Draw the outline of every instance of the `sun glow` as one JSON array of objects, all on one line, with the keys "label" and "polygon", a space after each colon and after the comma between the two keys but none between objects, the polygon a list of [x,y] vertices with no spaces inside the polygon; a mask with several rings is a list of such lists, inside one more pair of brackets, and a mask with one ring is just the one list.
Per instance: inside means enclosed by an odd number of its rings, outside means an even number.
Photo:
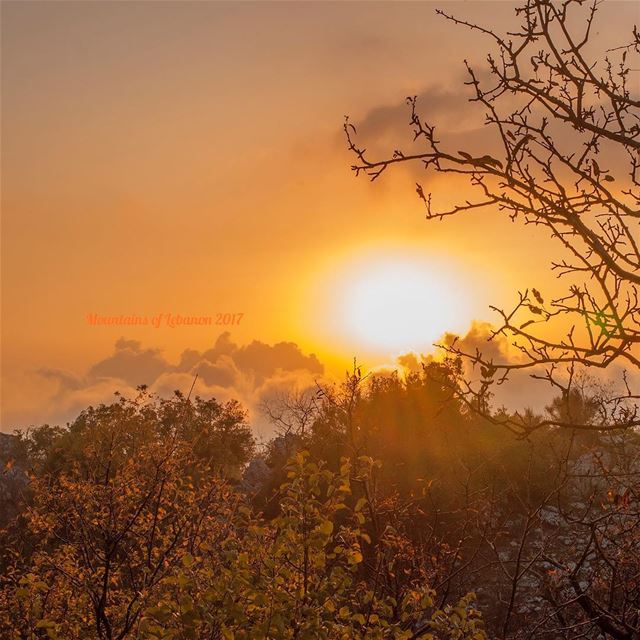
[{"label": "sun glow", "polygon": [[444,332],[453,330],[468,323],[469,317],[465,312],[464,298],[452,278],[424,260],[390,258],[384,261],[368,265],[354,273],[345,283],[341,302],[344,310],[345,330],[358,341],[372,347],[382,348],[394,352],[429,348]]},{"label": "sun glow", "polygon": [[[434,352],[433,344],[446,332],[465,333],[478,311],[477,290],[480,286],[471,287],[467,283],[468,265],[447,255],[420,247],[393,247],[370,247],[336,256],[318,269],[307,292],[306,325],[312,329],[313,339],[327,359],[329,350],[337,356],[357,356],[369,361],[389,362],[389,359],[410,351],[422,353]],[[482,274],[475,272],[481,282]]]}]

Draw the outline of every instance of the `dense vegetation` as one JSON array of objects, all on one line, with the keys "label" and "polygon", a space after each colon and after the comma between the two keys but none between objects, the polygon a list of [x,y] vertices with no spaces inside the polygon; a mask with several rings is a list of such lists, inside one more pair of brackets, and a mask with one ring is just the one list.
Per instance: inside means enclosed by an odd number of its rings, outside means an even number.
[{"label": "dense vegetation", "polygon": [[[522,291],[512,311],[497,310],[502,319],[493,336],[506,336],[522,358],[497,361],[479,351],[467,352],[457,341],[444,346],[448,360],[428,363],[405,379],[397,375],[363,378],[357,366],[342,385],[280,397],[263,408],[274,424],[275,438],[258,448],[240,405],[177,396],[167,401],[146,394],[86,410],[68,427],[45,426],[1,439],[0,635],[7,638],[122,639],[126,638],[297,639],[600,639],[632,640],[640,637],[640,413],[626,376],[619,394],[592,383],[581,371],[622,363],[638,371],[640,256],[637,239],[639,193],[640,101],[632,93],[630,60],[640,52],[640,33],[634,27],[631,41],[604,52],[603,65],[588,58],[598,2],[526,0],[516,10],[521,27],[502,35],[443,13],[449,20],[487,35],[496,50],[487,58],[489,82],[468,64],[472,101],[481,106],[498,143],[486,150],[451,150],[419,115],[417,97],[408,98],[416,152],[394,151],[378,160],[357,144],[357,129],[347,120],[344,127],[356,172],[376,179],[390,168],[409,163],[459,179],[479,195],[448,210],[437,210],[419,182],[415,188],[431,219],[491,208],[548,231],[566,254],[552,265],[569,282],[566,296],[547,301],[537,289]],[[560,393],[542,416],[532,411],[513,413],[491,405],[491,390],[526,368]],[[557,317],[571,327],[565,336],[543,331]],[[479,373],[475,380],[464,380],[463,365]]]},{"label": "dense vegetation", "polygon": [[[637,470],[638,437],[633,433],[603,434],[543,428],[524,441],[480,418],[449,391],[459,369],[454,362],[428,365],[403,380],[396,375],[363,379],[357,369],[339,386],[281,397],[266,407],[277,433],[265,447],[255,447],[244,411],[236,404],[181,397],[161,401],[142,390],[138,397],[86,410],[68,427],[43,426],[8,439],[3,451],[3,513],[10,517],[3,528],[0,628],[6,638],[364,638],[605,637],[631,638],[637,629],[639,556]],[[583,394],[557,400],[548,410],[598,421],[598,392],[585,383]]]}]

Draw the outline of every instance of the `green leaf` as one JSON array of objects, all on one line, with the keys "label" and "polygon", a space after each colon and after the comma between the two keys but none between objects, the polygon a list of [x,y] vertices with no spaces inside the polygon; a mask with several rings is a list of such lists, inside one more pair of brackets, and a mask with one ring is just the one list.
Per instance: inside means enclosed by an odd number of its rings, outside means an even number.
[{"label": "green leaf", "polygon": [[223,625],[221,629],[222,635],[225,640],[234,640],[235,636],[234,632],[227,628],[227,627]]},{"label": "green leaf", "polygon": [[366,506],[367,502],[366,498],[362,497],[357,502],[355,506],[354,511],[358,512],[360,511]]},{"label": "green leaf", "polygon": [[190,567],[193,565],[194,561],[193,556],[192,558],[191,554],[188,553],[183,556],[182,561],[183,565],[186,567]]},{"label": "green leaf", "polygon": [[330,520],[326,520],[322,522],[318,528],[318,531],[323,534],[327,536],[331,535],[334,529],[334,525],[333,524]]}]

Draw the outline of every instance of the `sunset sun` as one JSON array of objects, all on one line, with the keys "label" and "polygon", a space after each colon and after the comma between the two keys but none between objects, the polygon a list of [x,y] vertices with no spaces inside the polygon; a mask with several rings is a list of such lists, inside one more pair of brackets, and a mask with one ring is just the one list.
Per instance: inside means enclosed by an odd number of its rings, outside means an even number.
[{"label": "sunset sun", "polygon": [[383,257],[368,256],[345,268],[345,272],[340,280],[336,313],[339,318],[339,331],[350,342],[368,349],[387,353],[391,355],[412,350],[429,350],[434,342],[445,332],[464,328],[470,320],[467,299],[456,278],[442,265],[423,257],[411,256],[387,255]]}]

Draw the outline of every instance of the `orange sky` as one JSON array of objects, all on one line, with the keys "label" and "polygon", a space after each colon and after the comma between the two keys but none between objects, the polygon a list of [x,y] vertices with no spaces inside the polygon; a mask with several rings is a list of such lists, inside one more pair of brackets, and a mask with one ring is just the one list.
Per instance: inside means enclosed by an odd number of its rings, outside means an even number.
[{"label": "orange sky", "polygon": [[[491,19],[498,29],[513,20],[513,3],[475,1],[430,3],[2,2],[2,332],[3,430],[63,415],[86,399],[102,400],[114,377],[102,379],[92,386],[76,381],[74,390],[92,388],[73,402],[61,401],[60,377],[42,376],[43,368],[81,377],[97,362],[110,356],[119,337],[141,342],[140,349],[159,349],[167,361],[176,362],[185,350],[207,351],[222,331],[217,328],[90,327],[85,314],[120,315],[244,313],[241,325],[229,328],[234,344],[295,342],[304,354],[315,353],[329,371],[342,369],[354,355],[371,367],[390,362],[397,353],[342,330],[340,301],[357,265],[378,255],[422,256],[458,288],[466,304],[448,300],[433,302],[460,311],[457,330],[463,331],[474,319],[491,320],[488,303],[509,304],[518,286],[554,287],[547,274],[546,238],[497,218],[463,218],[428,224],[413,190],[414,176],[400,171],[373,185],[353,176],[341,132],[343,116],[349,114],[390,146],[394,129],[406,136],[403,97],[423,93],[443,131],[462,138],[483,131],[464,105],[462,59],[482,60],[488,43],[435,17],[436,5],[475,20]],[[608,42],[639,13],[636,2],[607,2],[602,12],[599,37]],[[454,197],[449,184],[442,178],[430,185],[442,203]]]}]

